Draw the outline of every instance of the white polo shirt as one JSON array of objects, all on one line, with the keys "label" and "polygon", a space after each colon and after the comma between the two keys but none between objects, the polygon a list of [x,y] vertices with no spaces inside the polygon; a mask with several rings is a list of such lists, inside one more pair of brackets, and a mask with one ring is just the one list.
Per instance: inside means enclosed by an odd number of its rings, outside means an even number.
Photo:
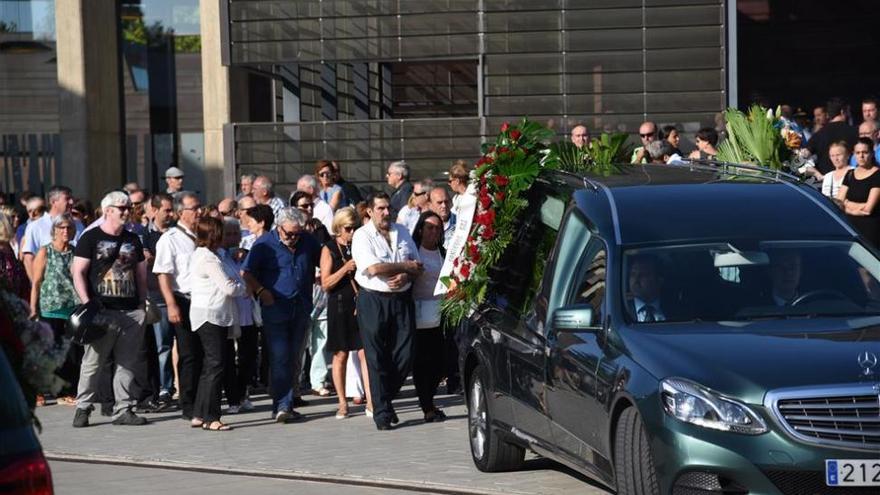
[{"label": "white polo shirt", "polygon": [[316,195],[313,199],[313,216],[319,220],[325,227],[331,235],[335,232],[332,231],[332,225],[334,216],[334,212],[329,204]]},{"label": "white polo shirt", "polygon": [[161,236],[156,245],[155,259],[153,269],[154,274],[166,274],[171,275],[172,291],[190,295],[192,289],[190,270],[190,261],[196,248],[195,234],[180,223],[176,226],[171,228]]},{"label": "white polo shirt", "polygon": [[360,286],[366,289],[381,292],[403,292],[410,288],[411,282],[403,287],[393,290],[388,286],[386,277],[380,276],[372,276],[367,272],[370,266],[381,263],[397,263],[409,260],[420,261],[418,249],[406,227],[393,222],[389,231],[391,241],[389,245],[385,238],[376,228],[372,221],[355,231],[352,240],[352,257],[358,267],[354,278]]}]

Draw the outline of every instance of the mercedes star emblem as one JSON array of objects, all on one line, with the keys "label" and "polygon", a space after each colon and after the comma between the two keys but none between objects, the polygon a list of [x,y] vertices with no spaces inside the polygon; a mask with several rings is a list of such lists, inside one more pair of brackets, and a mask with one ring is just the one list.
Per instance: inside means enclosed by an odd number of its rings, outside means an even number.
[{"label": "mercedes star emblem", "polygon": [[863,375],[871,375],[873,372],[873,368],[877,367],[878,361],[878,356],[871,352],[866,351],[858,355],[857,361],[859,366],[863,368]]}]

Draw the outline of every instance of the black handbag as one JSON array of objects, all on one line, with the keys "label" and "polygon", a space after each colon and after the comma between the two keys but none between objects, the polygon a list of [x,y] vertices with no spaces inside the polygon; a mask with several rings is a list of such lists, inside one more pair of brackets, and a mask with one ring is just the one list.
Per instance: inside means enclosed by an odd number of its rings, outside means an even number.
[{"label": "black handbag", "polygon": [[89,344],[103,337],[107,331],[106,327],[95,322],[96,318],[101,309],[100,303],[95,299],[91,299],[90,301],[77,307],[71,315],[67,323],[71,336],[71,341],[79,345],[84,345]]}]

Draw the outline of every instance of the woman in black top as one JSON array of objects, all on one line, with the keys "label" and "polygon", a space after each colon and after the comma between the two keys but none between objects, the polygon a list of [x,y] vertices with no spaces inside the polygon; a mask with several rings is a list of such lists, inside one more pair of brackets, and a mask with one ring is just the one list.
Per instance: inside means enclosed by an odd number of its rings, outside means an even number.
[{"label": "woman in black top", "polygon": [[[354,277],[356,266],[351,255],[351,242],[354,231],[360,225],[354,208],[346,207],[338,210],[334,216],[332,227],[335,236],[325,242],[321,255],[320,265],[322,289],[327,293],[328,300],[327,313],[327,338],[325,349],[332,353],[332,376],[339,403],[336,419],[343,419],[349,416],[345,388],[345,382],[347,362],[350,351],[356,351],[360,361],[361,369],[365,371],[367,367],[355,312],[358,289]],[[368,415],[372,410],[368,373],[363,373],[364,388],[366,393]]]},{"label": "woman in black top", "polygon": [[842,203],[843,209],[852,225],[866,240],[874,246],[880,248],[880,201],[880,169],[875,162],[873,141],[864,137],[859,139],[854,148],[853,154],[856,160],[857,167],[846,175],[837,197]]}]

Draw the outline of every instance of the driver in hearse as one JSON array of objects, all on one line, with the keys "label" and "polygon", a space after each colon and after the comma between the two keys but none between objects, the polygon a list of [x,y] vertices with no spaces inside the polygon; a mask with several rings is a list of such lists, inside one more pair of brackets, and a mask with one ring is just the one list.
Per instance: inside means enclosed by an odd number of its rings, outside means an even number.
[{"label": "driver in hearse", "polygon": [[802,257],[799,251],[792,249],[785,250],[774,250],[769,253],[769,269],[771,285],[771,303],[779,307],[791,305],[800,294],[799,290],[802,272]]},{"label": "driver in hearse", "polygon": [[629,261],[628,283],[629,291],[626,302],[630,314],[635,316],[636,321],[646,323],[661,322],[671,319],[675,319],[676,311],[672,304],[663,297],[664,278],[662,274],[661,262],[656,256],[645,254],[633,255]]}]

